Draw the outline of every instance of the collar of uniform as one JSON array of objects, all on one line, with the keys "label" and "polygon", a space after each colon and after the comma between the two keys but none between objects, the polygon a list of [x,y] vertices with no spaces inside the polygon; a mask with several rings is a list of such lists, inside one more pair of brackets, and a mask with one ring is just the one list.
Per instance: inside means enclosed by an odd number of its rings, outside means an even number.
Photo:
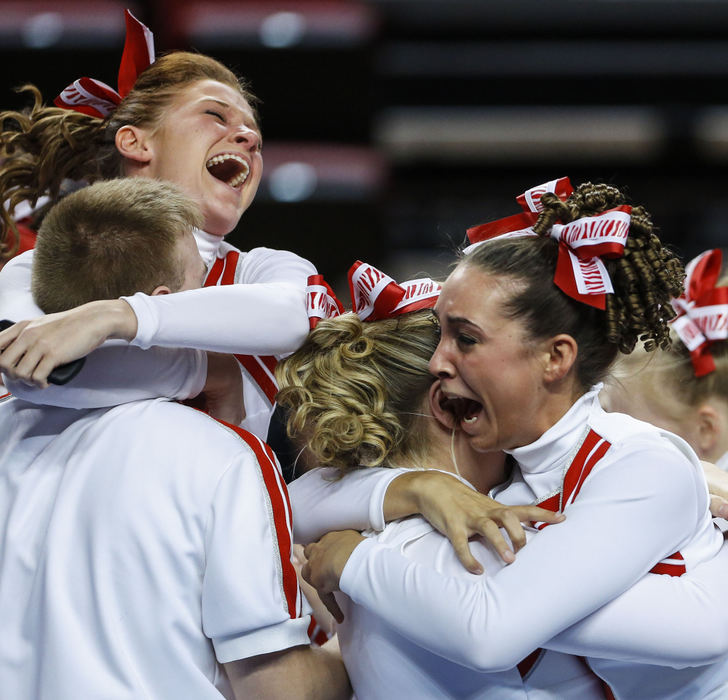
[{"label": "collar of uniform", "polygon": [[200,229],[193,229],[193,233],[201,256],[205,265],[209,268],[217,256],[217,253],[223,240],[223,237],[210,234]]},{"label": "collar of uniform", "polygon": [[590,413],[595,404],[599,405],[598,394],[603,384],[598,384],[578,399],[561,419],[544,433],[540,438],[531,444],[508,451],[516,459],[524,475],[533,474],[543,474],[560,467],[581,437],[588,420]]}]

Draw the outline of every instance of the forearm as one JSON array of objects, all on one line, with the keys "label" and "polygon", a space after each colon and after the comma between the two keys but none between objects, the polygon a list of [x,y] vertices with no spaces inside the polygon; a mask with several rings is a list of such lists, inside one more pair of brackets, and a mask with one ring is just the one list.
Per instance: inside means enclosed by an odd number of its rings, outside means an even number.
[{"label": "forearm", "polygon": [[276,653],[263,655],[225,664],[225,668],[234,691],[237,700],[245,700],[252,698],[263,700],[348,700],[351,696],[351,687],[340,655],[335,652],[320,648],[297,647]]},{"label": "forearm", "polygon": [[125,298],[134,310],[138,323],[137,332],[132,342],[142,347],[153,345],[180,347],[191,347],[225,353],[276,355],[292,352],[300,346],[309,330],[305,304],[305,288],[283,283],[265,283],[261,284],[237,284],[193,290],[168,295],[150,296],[139,294]]},{"label": "forearm", "polygon": [[351,472],[342,478],[337,479],[337,470],[329,468],[321,468],[308,471],[289,485],[289,492],[294,515],[294,541],[305,545],[318,539],[324,534],[332,530],[351,529],[363,530],[368,528],[382,530],[385,523],[382,511],[382,505],[388,485],[407,470],[379,468],[362,469]]},{"label": "forearm", "polygon": [[78,375],[66,385],[41,388],[18,381],[7,380],[7,389],[16,396],[30,403],[75,408],[95,408],[113,406],[138,400],[161,397],[180,400],[194,396],[201,390],[206,372],[206,356],[205,352],[188,349],[152,348],[146,351],[112,341],[88,355],[85,363]]}]

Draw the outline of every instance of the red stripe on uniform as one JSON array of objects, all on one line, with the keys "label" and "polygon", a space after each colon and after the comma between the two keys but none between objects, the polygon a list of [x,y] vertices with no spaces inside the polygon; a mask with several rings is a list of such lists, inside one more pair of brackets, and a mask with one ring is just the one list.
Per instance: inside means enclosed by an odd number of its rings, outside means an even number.
[{"label": "red stripe on uniform", "polygon": [[576,498],[584,482],[596,464],[605,454],[612,444],[604,440],[603,440],[593,453],[589,459],[589,463],[582,473],[582,475],[575,489],[572,500]]},{"label": "red stripe on uniform", "polygon": [[217,258],[206,278],[204,284],[205,287],[216,286],[219,280],[225,266],[225,258]]},{"label": "red stripe on uniform", "polygon": [[271,405],[275,404],[275,398],[278,391],[278,386],[265,369],[269,363],[268,357],[261,357],[250,355],[240,355],[236,354],[235,356],[240,363],[246,370],[264,393]]},{"label": "red stripe on uniform", "polygon": [[290,520],[290,504],[286,487],[280,476],[275,460],[270,457],[264,443],[254,435],[239,427],[217,419],[222,424],[234,431],[253,451],[258,461],[266,488],[270,499],[281,564],[283,580],[283,589],[291,619],[298,617],[297,605],[299,590],[297,575],[292,562],[292,534],[288,524]]},{"label": "red stripe on uniform", "polygon": [[[568,503],[572,496],[576,494],[598,460],[594,458],[594,449],[603,439],[595,431],[590,430],[568,469],[564,479],[562,505]],[[606,448],[599,455],[599,459],[610,445],[606,442]]]},{"label": "red stripe on uniform", "polygon": [[[662,560],[650,570],[650,573],[659,574],[665,574],[678,577],[683,575],[687,572],[684,563],[678,563],[680,562],[684,562],[684,558],[679,551]],[[674,562],[670,560],[676,560]]]},{"label": "red stripe on uniform", "polygon": [[235,283],[235,275],[240,254],[236,251],[230,251],[225,258],[225,266],[220,285],[230,285]]}]

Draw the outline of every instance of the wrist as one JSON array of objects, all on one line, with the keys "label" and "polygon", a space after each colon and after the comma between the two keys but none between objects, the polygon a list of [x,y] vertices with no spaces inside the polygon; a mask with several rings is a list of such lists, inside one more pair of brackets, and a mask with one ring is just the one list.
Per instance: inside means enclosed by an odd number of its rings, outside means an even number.
[{"label": "wrist", "polygon": [[108,323],[107,330],[107,338],[121,339],[130,342],[135,338],[138,329],[137,318],[135,313],[130,304],[122,299],[100,301],[98,303],[103,305],[99,310],[103,319]]},{"label": "wrist", "polygon": [[428,472],[412,470],[403,473],[392,480],[389,485],[385,494],[383,506],[385,521],[389,521],[413,515],[422,513],[422,505],[423,493],[427,490]]}]

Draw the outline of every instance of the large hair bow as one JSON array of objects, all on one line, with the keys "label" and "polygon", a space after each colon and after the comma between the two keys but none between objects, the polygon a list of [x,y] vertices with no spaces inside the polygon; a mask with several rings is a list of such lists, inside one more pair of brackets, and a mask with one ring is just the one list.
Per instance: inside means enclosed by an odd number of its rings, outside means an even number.
[{"label": "large hair bow", "polygon": [[694,371],[696,377],[704,376],[715,370],[715,363],[709,349],[713,342],[728,339],[728,287],[716,286],[722,267],[722,252],[718,249],[713,249],[704,252],[688,263],[686,270],[685,293],[672,302],[679,315],[671,322],[680,339],[689,351]]},{"label": "large hair bow", "polygon": [[[368,263],[356,261],[349,270],[348,278],[353,310],[363,321],[373,321],[396,317],[400,315],[434,306],[440,293],[441,285],[429,278],[420,278],[400,283]],[[343,306],[320,274],[308,277],[307,304],[310,328],[314,328],[321,318],[332,318],[344,313]]]},{"label": "large hair bow", "polygon": [[[631,207],[625,205],[604,212],[598,215],[585,217],[566,224],[553,224],[550,236],[560,242],[554,282],[563,292],[574,299],[603,310],[606,306],[606,293],[613,293],[612,283],[602,258],[622,257],[629,230]],[[574,191],[568,178],[560,178],[529,189],[516,198],[523,208],[522,213],[467,229],[468,246],[462,251],[467,254],[481,243],[498,238],[520,236],[536,236],[533,226],[542,210],[541,197],[547,192],[552,192],[564,202]]]},{"label": "large hair bow", "polygon": [[147,27],[133,16],[127,8],[125,12],[126,30],[126,38],[118,76],[118,92],[105,83],[92,78],[82,77],[66,87],[54,101],[56,106],[104,119],[113,111],[132,88],[139,74],[154,62],[155,55],[153,34]]}]

